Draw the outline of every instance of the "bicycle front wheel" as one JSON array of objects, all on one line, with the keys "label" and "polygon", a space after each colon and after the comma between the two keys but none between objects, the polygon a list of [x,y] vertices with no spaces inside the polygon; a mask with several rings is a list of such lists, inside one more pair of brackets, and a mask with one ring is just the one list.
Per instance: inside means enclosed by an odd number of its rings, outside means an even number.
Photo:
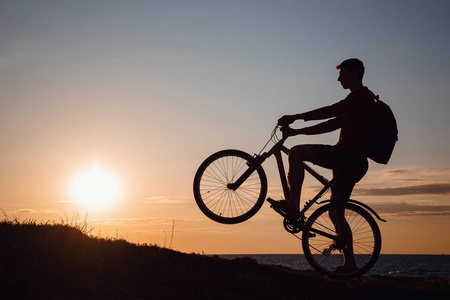
[{"label": "bicycle front wheel", "polygon": [[236,150],[223,150],[212,155],[205,160],[200,166],[196,173],[193,186],[194,196],[198,206],[204,214],[214,221],[225,224],[236,224],[247,220],[255,214],[260,209],[264,202],[267,191],[267,181],[265,173],[261,166],[258,166],[254,172],[247,178],[241,186],[235,190],[229,188],[229,184],[234,183],[249,167],[250,163],[255,160],[252,156],[242,151]]},{"label": "bicycle front wheel", "polygon": [[[343,268],[345,260],[345,248],[350,246],[343,244],[339,244],[333,237],[338,236],[329,214],[334,212],[335,206],[331,203],[321,207],[310,216],[305,225],[305,229],[302,236],[302,243],[304,254],[310,264],[316,271],[334,278],[347,278],[360,276],[367,272],[374,265],[378,258],[381,250],[381,235],[377,223],[369,213],[359,206],[349,203],[346,204],[344,213],[346,221],[350,227],[352,234],[351,240],[356,267],[349,270]],[[322,235],[320,232],[326,233],[327,236]]]}]

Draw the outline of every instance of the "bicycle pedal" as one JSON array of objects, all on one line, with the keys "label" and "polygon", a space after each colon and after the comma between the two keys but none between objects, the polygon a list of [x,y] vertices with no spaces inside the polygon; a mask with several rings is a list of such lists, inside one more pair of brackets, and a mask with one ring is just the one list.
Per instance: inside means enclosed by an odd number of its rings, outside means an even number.
[{"label": "bicycle pedal", "polygon": [[288,211],[294,209],[292,208],[287,207],[286,200],[279,200],[281,201],[274,200],[270,198],[267,198],[266,202],[267,201],[271,204],[271,208],[277,209],[286,212],[284,213],[288,213]]},{"label": "bicycle pedal", "polygon": [[270,207],[271,208],[273,209],[280,214],[285,214],[285,213],[281,207],[280,208],[281,204],[279,202],[270,198],[266,198],[268,199],[265,201],[267,201],[271,204]]},{"label": "bicycle pedal", "polygon": [[277,203],[278,205],[278,201],[274,200],[270,198],[267,198],[266,201],[267,201],[271,204],[270,207],[273,208]]}]

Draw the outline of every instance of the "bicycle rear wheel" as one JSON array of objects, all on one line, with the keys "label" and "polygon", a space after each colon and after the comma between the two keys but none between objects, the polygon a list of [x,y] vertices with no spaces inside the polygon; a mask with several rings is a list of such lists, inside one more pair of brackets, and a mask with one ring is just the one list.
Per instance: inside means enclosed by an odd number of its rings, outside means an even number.
[{"label": "bicycle rear wheel", "polygon": [[267,181],[265,173],[261,166],[258,166],[254,172],[244,182],[237,190],[229,189],[228,184],[233,183],[247,170],[249,165],[254,159],[251,155],[239,150],[223,150],[212,155],[205,160],[200,166],[196,173],[193,186],[194,196],[198,206],[204,214],[214,221],[225,224],[235,224],[245,221],[254,215],[261,207],[264,202],[267,191]]},{"label": "bicycle rear wheel", "polygon": [[310,264],[316,271],[334,278],[347,278],[360,276],[367,272],[374,265],[378,258],[381,250],[381,235],[377,223],[369,213],[359,206],[349,203],[345,204],[345,217],[352,231],[352,243],[357,269],[344,271],[341,267],[344,265],[344,257],[342,249],[346,245],[340,246],[334,239],[313,232],[311,229],[319,230],[336,237],[336,230],[329,216],[330,211],[334,211],[335,206],[331,203],[321,207],[312,214],[306,222],[304,231],[302,237],[302,243],[304,254]]}]

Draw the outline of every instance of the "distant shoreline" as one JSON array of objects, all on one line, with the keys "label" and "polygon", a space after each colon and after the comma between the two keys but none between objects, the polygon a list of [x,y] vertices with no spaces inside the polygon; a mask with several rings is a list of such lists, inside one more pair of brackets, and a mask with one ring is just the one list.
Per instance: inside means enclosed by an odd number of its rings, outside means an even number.
[{"label": "distant shoreline", "polygon": [[[446,255],[412,254],[381,254],[377,262],[367,275],[392,276],[409,276],[416,277],[437,276],[446,278],[450,278],[450,256]],[[258,263],[272,265],[279,265],[297,270],[312,270],[309,264],[303,254],[241,254],[239,255],[229,254],[223,255],[209,255],[212,257],[217,256],[226,259],[232,259],[242,257],[249,257],[255,259]]]}]

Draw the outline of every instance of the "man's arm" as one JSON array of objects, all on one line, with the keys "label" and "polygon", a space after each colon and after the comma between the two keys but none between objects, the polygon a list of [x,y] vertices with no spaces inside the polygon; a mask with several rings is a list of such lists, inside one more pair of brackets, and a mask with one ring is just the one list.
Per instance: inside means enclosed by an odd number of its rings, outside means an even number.
[{"label": "man's arm", "polygon": [[288,135],[291,136],[300,135],[298,134],[310,135],[321,134],[331,132],[338,129],[342,127],[342,124],[343,118],[339,116],[339,117],[334,118],[318,124],[312,126],[299,129],[291,129],[291,127],[288,131]]},{"label": "man's arm", "polygon": [[348,101],[344,100],[343,100],[331,105],[320,108],[300,114],[297,116],[301,119],[306,120],[304,121],[314,120],[318,120],[327,119],[341,115],[350,113],[349,112],[349,105]]},{"label": "man's arm", "polygon": [[347,114],[349,109],[348,105],[348,101],[343,100],[331,105],[320,108],[306,112],[298,114],[292,115],[286,115],[282,117],[278,120],[278,125],[288,125],[292,123],[297,120],[302,119],[306,121],[313,120],[318,120],[327,119],[338,116],[343,114]]}]

